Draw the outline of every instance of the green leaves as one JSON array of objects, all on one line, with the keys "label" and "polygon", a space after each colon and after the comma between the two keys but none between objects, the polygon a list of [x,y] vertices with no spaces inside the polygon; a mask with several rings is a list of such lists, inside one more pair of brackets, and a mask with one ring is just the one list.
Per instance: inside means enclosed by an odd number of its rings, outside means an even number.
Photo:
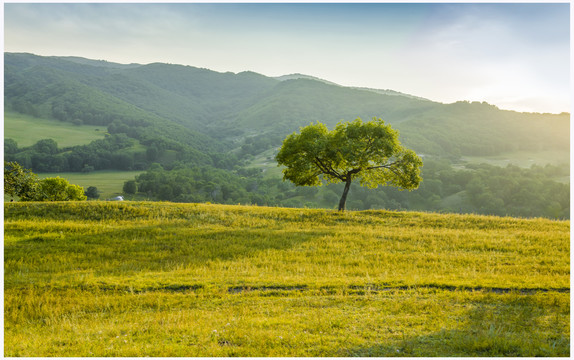
[{"label": "green leaves", "polygon": [[59,177],[47,178],[40,181],[38,185],[38,192],[33,200],[38,201],[79,201],[86,200],[87,198],[82,187],[77,185],[71,184],[66,180]]},{"label": "green leaves", "polygon": [[324,124],[319,123],[315,125],[312,124],[302,129],[300,134],[295,133],[289,136],[285,139],[282,147],[276,157],[279,164],[283,164],[289,166],[283,170],[284,178],[289,180],[298,185],[313,186],[322,185],[318,175],[324,174],[328,176],[331,171],[331,161],[322,162],[333,156],[328,151],[329,132]]},{"label": "green leaves", "polygon": [[4,192],[11,196],[17,196],[23,201],[75,201],[86,200],[87,198],[82,187],[71,184],[66,180],[59,177],[39,180],[36,174],[27,169],[22,168],[17,162],[4,162]]},{"label": "green leaves", "polygon": [[299,186],[316,186],[321,185],[323,180],[329,183],[343,182],[348,183],[355,179],[359,179],[361,185],[374,189],[380,185],[390,185],[410,190],[417,188],[421,180],[420,171],[422,160],[411,150],[403,148],[398,140],[398,132],[387,125],[379,118],[375,118],[371,121],[364,123],[358,118],[352,122],[340,122],[333,131],[329,131],[323,123],[312,124],[301,129],[299,134],[293,133],[286,138],[276,157],[278,164],[287,167],[283,170],[284,180],[288,180]]},{"label": "green leaves", "polygon": [[21,198],[23,200],[29,200],[33,198],[37,190],[38,179],[36,174],[32,173],[30,170],[22,168],[22,166],[16,162],[4,162],[4,193],[5,193],[12,197],[16,196]]}]

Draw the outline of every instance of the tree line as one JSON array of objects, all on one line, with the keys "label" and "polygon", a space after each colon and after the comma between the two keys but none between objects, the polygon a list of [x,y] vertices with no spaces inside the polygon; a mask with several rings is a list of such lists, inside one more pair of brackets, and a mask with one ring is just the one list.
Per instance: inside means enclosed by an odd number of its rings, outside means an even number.
[{"label": "tree line", "polygon": [[57,142],[52,139],[43,139],[28,147],[20,148],[14,139],[5,139],[4,146],[4,156],[6,161],[16,162],[37,172],[89,172],[95,170],[109,169],[126,170],[144,170],[148,165],[148,160],[145,152],[135,152],[130,150],[135,142],[124,134],[112,134],[103,139],[96,140],[87,145],[59,148]]},{"label": "tree line", "polygon": [[[370,189],[352,183],[348,196],[347,209],[354,210],[382,209],[463,213],[523,217],[543,217],[555,219],[568,219],[570,215],[570,189],[568,184],[557,182],[555,178],[569,175],[568,167],[551,165],[522,168],[512,165],[501,167],[489,165],[467,165],[468,169],[455,169],[449,160],[425,158],[421,173],[423,179],[418,189],[409,192],[390,187]],[[318,187],[296,186],[279,178],[266,178],[260,169],[238,169],[231,172],[213,168],[181,165],[168,171],[158,164],[153,164],[149,170],[124,185],[124,193],[145,199],[180,202],[208,202],[226,204],[252,204],[268,206],[323,208],[336,208],[345,184],[330,184]]]}]

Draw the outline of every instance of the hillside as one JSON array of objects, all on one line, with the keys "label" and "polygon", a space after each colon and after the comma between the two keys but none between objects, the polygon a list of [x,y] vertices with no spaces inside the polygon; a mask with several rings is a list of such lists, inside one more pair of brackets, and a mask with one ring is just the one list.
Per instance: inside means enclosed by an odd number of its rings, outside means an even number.
[{"label": "hillside", "polygon": [[54,139],[60,146],[65,147],[88,144],[93,141],[104,138],[106,129],[91,125],[76,125],[64,122],[56,122],[49,119],[43,119],[14,112],[6,111],[4,114],[4,133],[6,138],[13,139],[18,144],[25,147],[34,145],[40,140],[48,138]]},{"label": "hillside", "polygon": [[141,90],[146,94],[146,101],[156,104],[155,99],[168,98],[150,90],[146,90],[146,86],[114,72],[107,67],[86,65],[68,61],[22,54],[5,54],[5,107],[24,113],[39,117],[52,118],[71,123],[95,125],[108,127],[111,133],[125,133],[140,140],[160,137],[196,148],[201,148],[201,152],[216,150],[217,146],[213,140],[190,129],[177,124],[162,116],[141,108],[133,99],[125,99],[116,94],[125,92],[137,97]]},{"label": "hillside", "polygon": [[4,336],[6,356],[195,356],[569,356],[569,221],[531,220],[470,215],[448,215],[408,212],[374,211],[343,213],[321,210],[190,204],[85,202],[81,203],[5,203],[5,307]]},{"label": "hillside", "polygon": [[[41,57],[28,54],[5,53],[5,104],[21,112],[34,112],[66,121],[79,120],[89,124],[107,125],[113,121],[123,122],[129,127],[129,121],[121,121],[128,114],[154,122],[173,122],[186,127],[194,142],[203,141],[202,148],[212,143],[220,151],[227,151],[228,140],[242,134],[265,133],[285,135],[310,122],[321,121],[331,127],[340,120],[367,119],[381,117],[400,130],[407,145],[421,152],[438,155],[492,155],[511,149],[520,149],[528,144],[537,148],[567,150],[569,145],[569,115],[531,114],[500,110],[491,105],[463,102],[447,105],[388,90],[362,89],[343,87],[323,80],[301,75],[271,78],[251,72],[223,73],[187,66],[163,64],[124,65],[78,58]],[[210,136],[223,141],[216,144],[206,139]],[[186,142],[170,133],[165,135]]]},{"label": "hillside", "polygon": [[[273,78],[250,72],[222,73],[196,67],[170,64],[120,64],[74,57],[44,57],[27,54],[5,53],[5,104],[7,113],[36,118],[40,121],[81,126],[96,126],[106,137],[84,145],[72,146],[63,143],[35,144],[19,143],[5,136],[5,159],[42,173],[57,173],[101,171],[148,171],[136,180],[138,189],[133,198],[187,202],[191,201],[330,208],[340,191],[336,186],[322,189],[295,189],[282,181],[273,156],[285,136],[312,122],[322,122],[332,129],[338,121],[380,117],[400,132],[400,142],[424,157],[423,182],[420,189],[408,194],[398,193],[393,189],[377,190],[374,196],[366,196],[361,189],[351,189],[352,209],[384,209],[441,211],[536,217],[569,218],[569,114],[539,114],[504,111],[490,104],[462,101],[451,104],[443,104],[390,90],[364,89],[345,87],[312,76],[297,74]],[[477,167],[477,163],[502,164],[503,170]],[[20,123],[7,129],[23,127]]]}]

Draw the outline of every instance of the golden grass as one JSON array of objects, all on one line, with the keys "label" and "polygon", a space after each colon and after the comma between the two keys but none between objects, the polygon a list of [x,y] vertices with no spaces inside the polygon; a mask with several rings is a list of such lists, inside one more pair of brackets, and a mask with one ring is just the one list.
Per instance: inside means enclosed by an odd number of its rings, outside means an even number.
[{"label": "golden grass", "polygon": [[86,202],[82,203],[5,203],[5,356],[552,356],[569,355],[569,221],[383,211],[339,212],[322,210],[191,204]]}]

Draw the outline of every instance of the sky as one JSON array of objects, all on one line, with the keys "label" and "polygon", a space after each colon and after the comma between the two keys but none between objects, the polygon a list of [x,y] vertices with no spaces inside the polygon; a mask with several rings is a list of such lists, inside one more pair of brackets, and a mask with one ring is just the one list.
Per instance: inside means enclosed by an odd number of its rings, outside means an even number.
[{"label": "sky", "polygon": [[16,3],[4,2],[4,51],[31,53],[46,56],[76,56],[121,63],[149,63],[158,62],[196,66],[222,72],[253,71],[270,77],[298,73],[315,76],[341,85],[394,90],[445,103],[460,101],[484,101],[507,110],[559,113],[571,111],[570,36],[570,3],[234,3]]}]

